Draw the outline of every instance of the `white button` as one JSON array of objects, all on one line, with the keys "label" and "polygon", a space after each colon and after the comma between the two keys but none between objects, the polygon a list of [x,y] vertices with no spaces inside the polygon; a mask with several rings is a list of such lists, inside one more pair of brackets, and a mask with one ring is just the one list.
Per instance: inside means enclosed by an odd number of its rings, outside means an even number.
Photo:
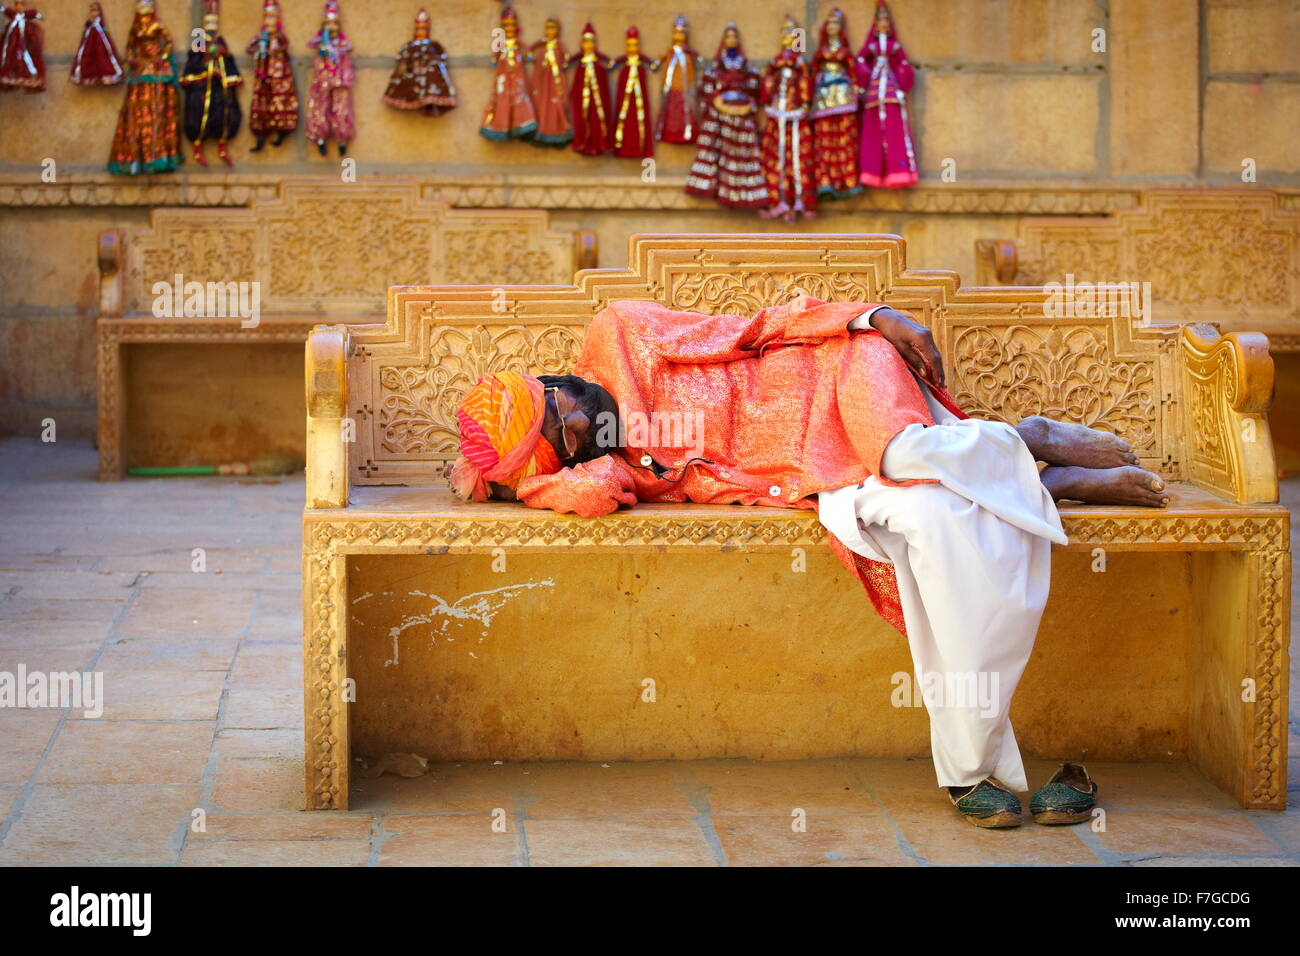
[{"label": "white button", "polygon": [[652,457],[648,455],[641,456],[640,462],[642,466],[649,467],[653,461]]},{"label": "white button", "polygon": [[769,496],[775,498],[781,496],[781,490],[780,486],[776,485],[772,485],[769,489]]}]

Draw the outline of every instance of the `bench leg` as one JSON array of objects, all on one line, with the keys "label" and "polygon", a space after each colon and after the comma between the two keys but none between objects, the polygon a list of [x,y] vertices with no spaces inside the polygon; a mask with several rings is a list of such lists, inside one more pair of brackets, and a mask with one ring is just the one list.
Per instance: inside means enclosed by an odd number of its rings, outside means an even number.
[{"label": "bench leg", "polygon": [[1243,806],[1252,809],[1285,809],[1286,802],[1289,664],[1290,553],[1271,549],[1242,552],[1197,553],[1193,560],[1194,620],[1190,653],[1189,750],[1190,761]]},{"label": "bench leg", "polygon": [[303,550],[304,731],[305,809],[348,809],[349,769],[348,702],[352,699],[346,665],[346,555],[337,554],[329,545],[328,529],[304,528],[304,539],[310,543]]},{"label": "bench leg", "polygon": [[124,477],[125,455],[123,446],[126,396],[122,372],[123,368],[122,342],[100,331],[98,337],[96,362],[97,380],[98,425],[97,429],[98,477],[100,481],[118,481]]}]

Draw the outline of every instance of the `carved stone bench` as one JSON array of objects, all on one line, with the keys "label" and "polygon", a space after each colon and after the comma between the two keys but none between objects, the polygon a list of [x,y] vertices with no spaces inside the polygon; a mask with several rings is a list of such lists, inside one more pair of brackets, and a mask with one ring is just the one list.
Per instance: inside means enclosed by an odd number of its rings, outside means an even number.
[{"label": "carved stone bench", "polygon": [[929,752],[924,709],[889,705],[912,666],[904,640],[873,613],[859,586],[830,554],[814,513],[740,506],[642,505],[597,520],[537,511],[512,503],[465,504],[452,499],[440,475],[457,446],[454,410],[465,391],[487,370],[569,371],[591,316],[614,298],[652,298],[682,309],[745,314],[805,292],[830,300],[885,302],[913,313],[934,331],[957,401],[972,414],[1012,421],[1037,412],[1115,430],[1172,483],[1167,510],[1076,505],[1061,508],[1070,543],[1054,556],[1052,598],[1012,712],[1021,744],[1030,754],[1093,759],[1181,759],[1198,767],[1244,807],[1279,808],[1285,805],[1290,561],[1287,512],[1278,504],[1267,422],[1273,367],[1262,335],[1186,327],[1143,328],[1115,319],[1062,323],[1045,318],[1042,288],[962,288],[952,272],[908,272],[897,236],[805,235],[633,237],[627,270],[585,270],[570,287],[506,287],[504,303],[480,287],[394,287],[383,325],[316,327],[307,343],[308,458],[304,540],[305,795],[308,808],[348,807],[350,755],[413,751],[436,759],[651,759],[738,756],[784,759],[849,754],[909,757]]},{"label": "carved stone bench", "polygon": [[[394,180],[375,184],[286,180],[275,199],[254,199],[248,208],[167,208],[153,210],[149,228],[106,231],[99,239],[100,311],[97,328],[100,479],[117,480],[128,467],[139,465],[214,464],[275,452],[304,457],[299,345],[321,319],[343,323],[383,321],[378,309],[389,286],[416,277],[459,283],[550,283],[570,280],[575,269],[596,265],[594,232],[553,232],[545,211],[455,210],[442,202],[423,198],[419,184]],[[186,283],[257,285],[259,313],[255,326],[215,297],[212,304],[230,315],[155,315],[160,282],[173,286]]]}]

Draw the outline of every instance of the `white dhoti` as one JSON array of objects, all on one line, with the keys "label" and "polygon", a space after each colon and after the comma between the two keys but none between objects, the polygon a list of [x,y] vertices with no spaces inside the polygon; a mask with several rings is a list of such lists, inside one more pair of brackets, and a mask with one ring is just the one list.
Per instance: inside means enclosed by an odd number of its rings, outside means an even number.
[{"label": "white dhoti", "polygon": [[936,425],[909,425],[889,443],[881,467],[891,481],[934,478],[941,483],[889,487],[873,477],[861,484],[818,495],[821,523],[853,552],[894,566],[917,681],[930,716],[932,752],[939,786],[970,786],[991,775],[1018,791],[1029,788],[1009,717],[1010,702],[1029,657],[1049,591],[1051,542],[1067,543],[1053,499],[1040,480],[1035,460],[1014,429],[1004,423],[955,418],[921,383]]}]

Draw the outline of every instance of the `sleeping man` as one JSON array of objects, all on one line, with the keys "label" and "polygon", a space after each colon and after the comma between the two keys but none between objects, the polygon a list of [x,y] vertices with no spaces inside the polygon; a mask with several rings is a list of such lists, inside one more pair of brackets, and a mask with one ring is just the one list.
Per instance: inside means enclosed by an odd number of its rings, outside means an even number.
[{"label": "sleeping man", "polygon": [[[462,454],[451,470],[452,487],[461,498],[519,500],[532,507],[596,517],[639,502],[730,503],[816,510],[836,554],[863,584],[877,611],[906,636],[929,715],[936,778],[965,819],[982,827],[1018,826],[1027,779],[1009,718],[1011,698],[1031,651],[1049,590],[1051,542],[1067,543],[1054,500],[1162,507],[1167,501],[1163,480],[1139,467],[1129,444],[1107,432],[1033,416],[1013,426],[966,417],[945,389],[942,363],[929,331],[903,313],[878,305],[821,301],[807,295],[749,316],[687,314],[647,301],[615,301],[592,319],[573,375],[536,378],[508,372],[481,379],[458,409]],[[1082,766],[1067,762],[1032,798],[1029,809],[1039,823],[1072,823],[1089,819],[1097,788]],[[960,684],[960,675],[976,675],[996,692],[992,705],[943,691]]]}]

